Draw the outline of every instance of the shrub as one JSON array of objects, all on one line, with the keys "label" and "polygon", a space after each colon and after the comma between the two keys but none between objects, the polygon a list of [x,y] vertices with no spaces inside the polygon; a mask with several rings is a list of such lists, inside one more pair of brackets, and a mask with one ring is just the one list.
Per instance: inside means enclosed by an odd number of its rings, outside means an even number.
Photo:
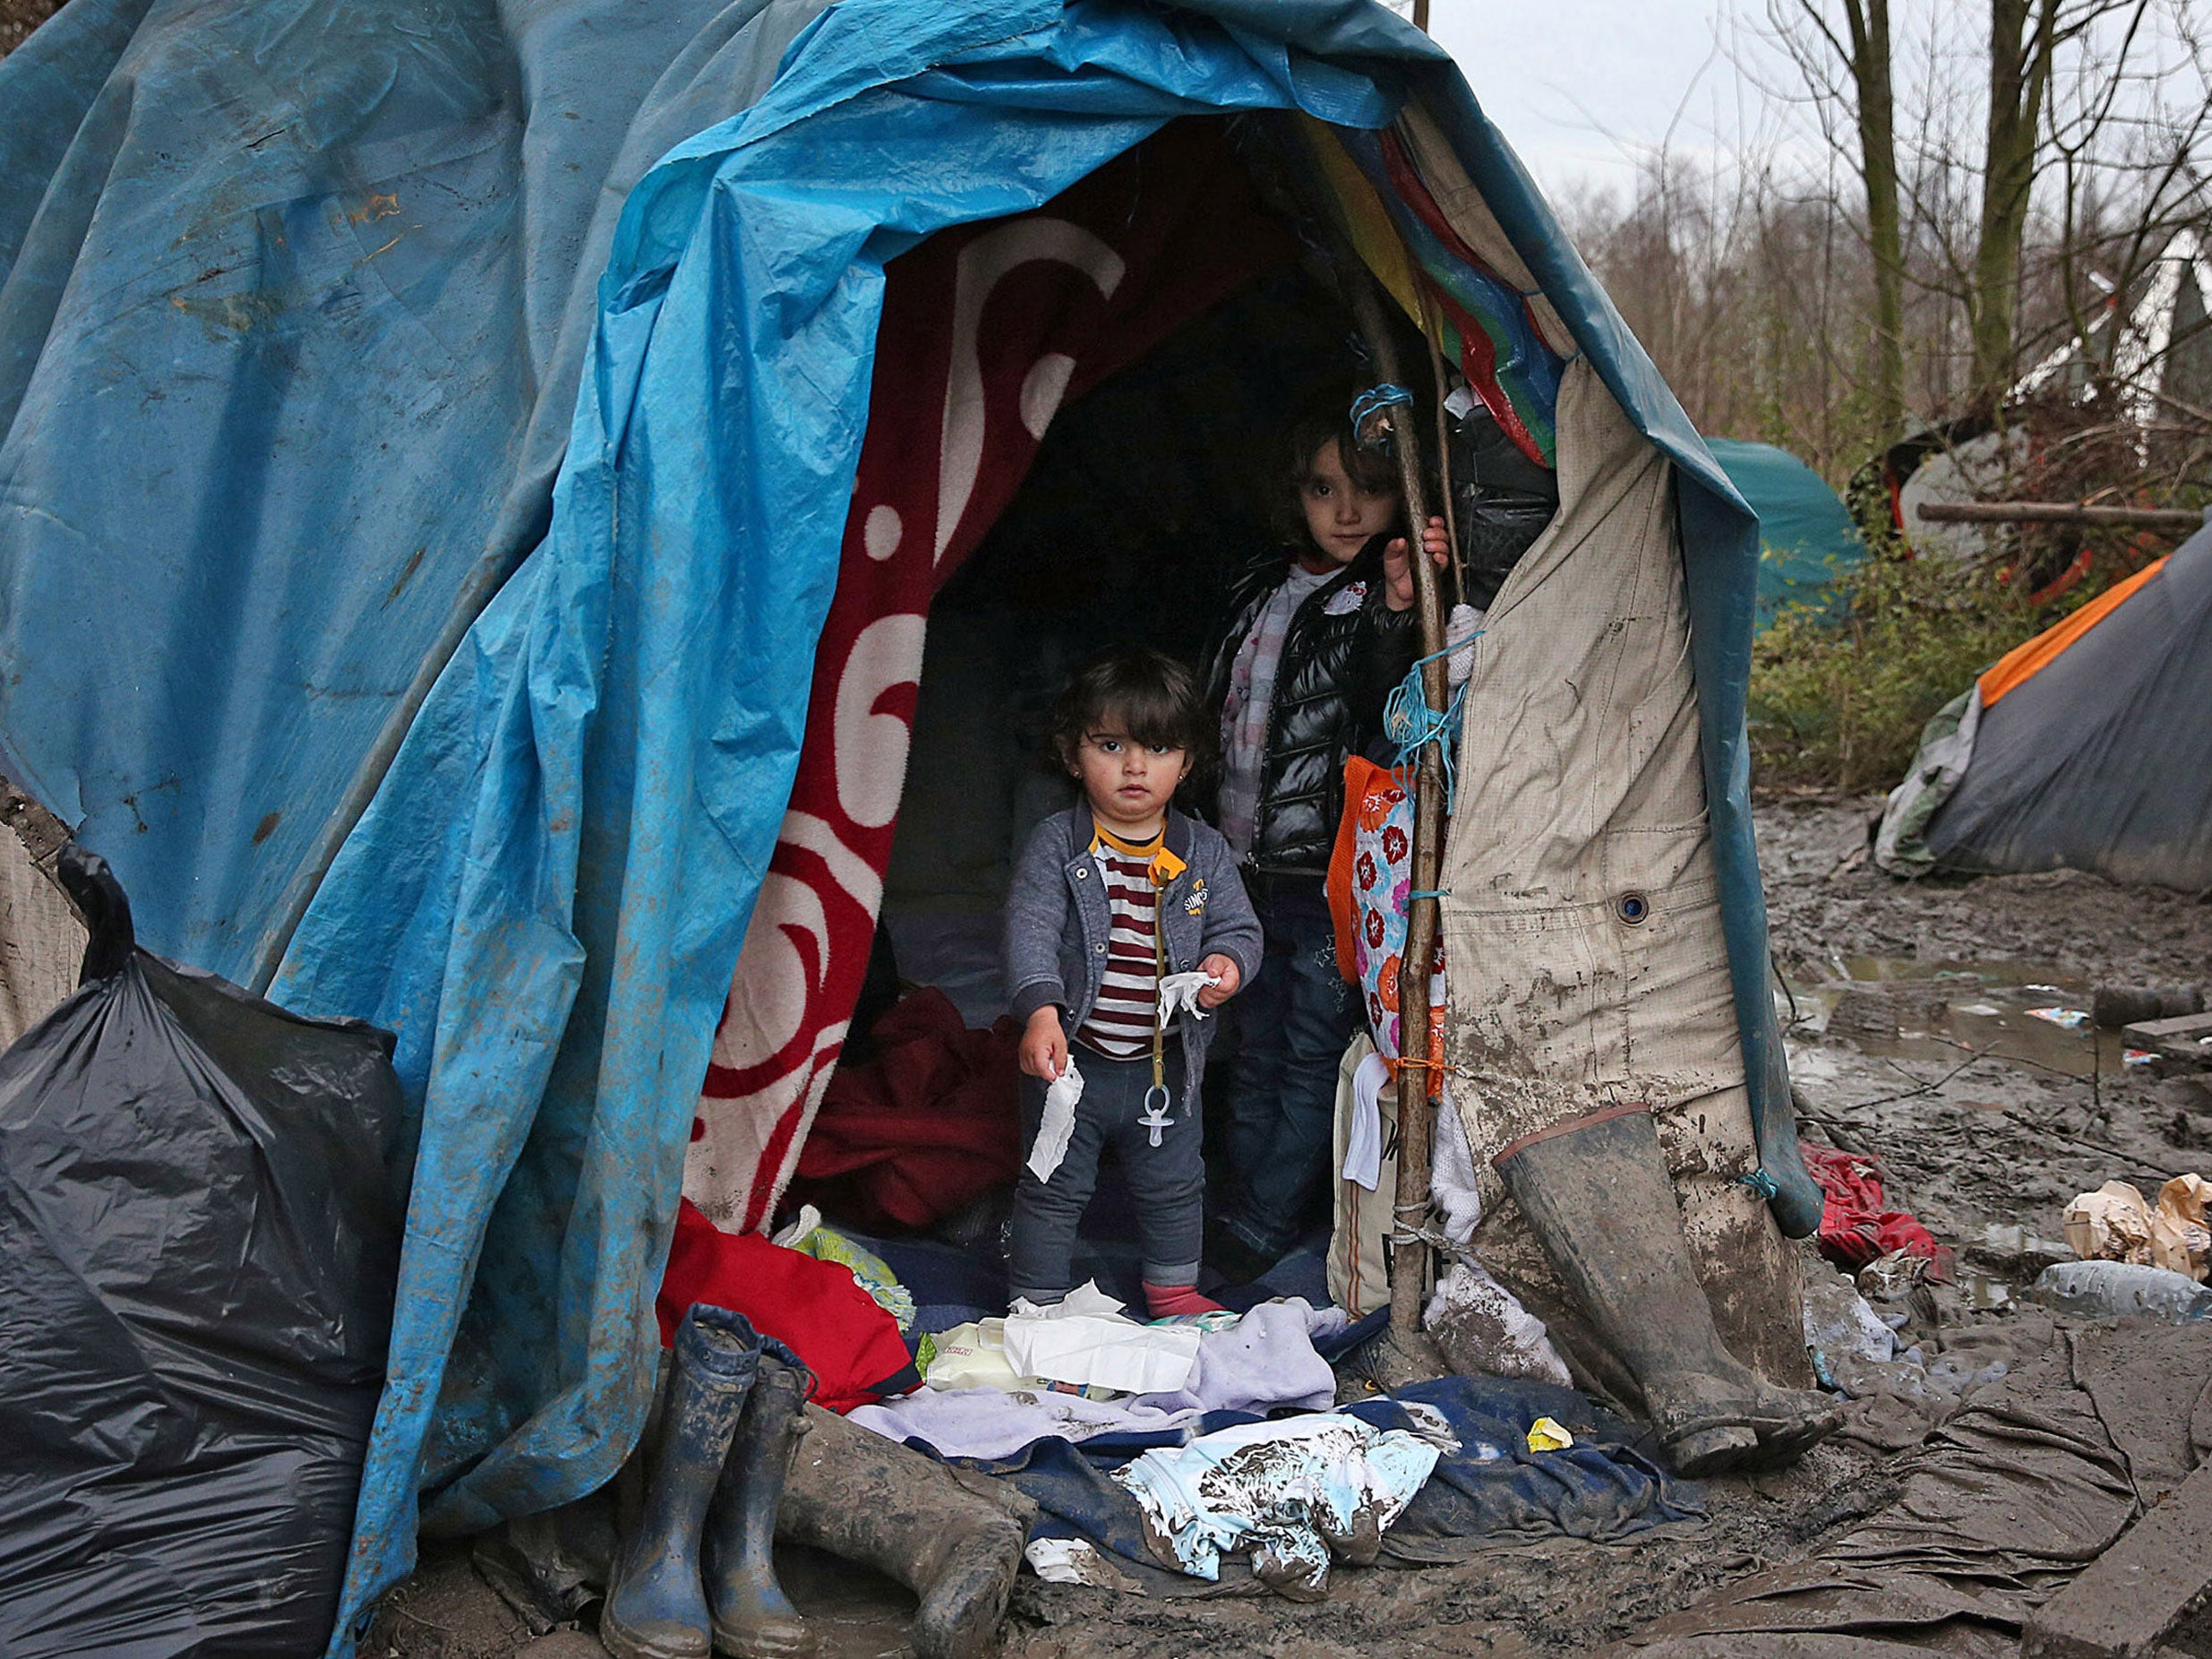
[{"label": "shrub", "polygon": [[1792,606],[1755,640],[1750,685],[1750,726],[1753,783],[1762,788],[1813,787],[1851,793],[1888,789],[1899,780],[1915,753],[1925,722],[1996,659],[2091,596],[2097,584],[2084,582],[2055,606],[2039,606],[1996,575],[1935,560],[1875,555],[1839,579],[1839,602],[1832,612]]}]

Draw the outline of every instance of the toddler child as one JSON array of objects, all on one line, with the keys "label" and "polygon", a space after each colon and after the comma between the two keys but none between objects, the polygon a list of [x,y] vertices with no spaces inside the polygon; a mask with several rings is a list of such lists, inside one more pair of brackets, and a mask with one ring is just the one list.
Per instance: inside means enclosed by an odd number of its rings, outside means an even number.
[{"label": "toddler child", "polygon": [[[1198,1016],[1232,997],[1256,970],[1262,937],[1226,843],[1218,832],[1174,809],[1171,799],[1207,746],[1209,722],[1188,670],[1157,651],[1123,647],[1099,655],[1072,675],[1054,709],[1050,738],[1056,758],[1082,786],[1085,804],[1047,818],[1032,836],[1013,873],[1006,907],[1006,978],[1014,1014],[1022,1023],[1024,1167],[1016,1182],[1010,1245],[1011,1292],[1042,1306],[1059,1301],[1070,1288],[1072,1249],[1104,1146],[1115,1146],[1138,1208],[1145,1297],[1152,1318],[1205,1311],[1217,1305],[1197,1294],[1205,1185],[1198,1090],[1213,1021]],[[1058,1125],[1047,1122],[1047,1091],[1071,1070],[1082,1080],[1072,1124],[1055,1164]],[[1170,1012],[1163,1006],[1162,980],[1203,974],[1195,999]]]},{"label": "toddler child", "polygon": [[[1282,458],[1277,547],[1255,561],[1239,584],[1208,676],[1225,757],[1217,821],[1241,868],[1264,933],[1268,968],[1261,989],[1239,1007],[1225,1148],[1241,1185],[1213,1242],[1216,1265],[1245,1279],[1273,1264],[1291,1244],[1328,1164],[1338,1063],[1360,1016],[1356,989],[1340,976],[1324,882],[1342,814],[1345,762],[1380,737],[1384,703],[1419,655],[1412,580],[1394,465],[1387,454],[1360,447],[1349,426],[1349,398],[1291,427]],[[1439,565],[1448,548],[1443,520],[1431,519],[1422,541]]]}]

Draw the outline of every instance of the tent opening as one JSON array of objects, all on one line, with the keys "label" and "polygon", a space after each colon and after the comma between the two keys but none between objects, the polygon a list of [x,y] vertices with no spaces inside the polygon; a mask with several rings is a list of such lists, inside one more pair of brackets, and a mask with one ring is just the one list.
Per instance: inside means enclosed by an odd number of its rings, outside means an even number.
[{"label": "tent opening", "polygon": [[[1042,761],[1051,701],[1066,673],[1094,650],[1115,644],[1145,644],[1180,658],[1203,675],[1206,649],[1228,623],[1233,585],[1250,565],[1286,555],[1277,495],[1286,488],[1286,428],[1308,409],[1341,407],[1375,378],[1351,317],[1318,258],[1302,249],[1279,209],[1261,204],[1268,185],[1240,178],[1211,193],[1233,192],[1251,244],[1244,268],[1224,272],[1217,255],[1195,279],[1213,288],[1195,308],[1166,297],[1149,308],[1182,320],[1134,356],[1102,348],[1126,362],[1059,407],[1007,503],[930,606],[911,742],[869,979],[847,1039],[847,1063],[870,1056],[870,1025],[900,995],[928,986],[945,993],[970,1029],[986,1029],[1007,1010],[1000,961],[1002,909],[1014,863],[1036,824],[1079,798],[1073,779]],[[1116,164],[1141,180],[1175,166],[1242,167],[1214,119],[1183,120]],[[1390,308],[1402,361],[1419,365],[1422,431],[1434,430],[1426,343],[1408,318]],[[836,1190],[802,1179],[793,1192],[836,1209]],[[863,1225],[882,1221],[863,1199],[847,1219]],[[1170,241],[1158,261],[1171,270],[1187,250]],[[1187,233],[1203,237],[1214,227],[1187,217]]]},{"label": "tent opening", "polygon": [[1203,669],[1202,652],[1226,620],[1229,589],[1242,568],[1282,546],[1270,521],[1268,493],[1283,470],[1276,454],[1289,417],[1359,376],[1350,322],[1333,297],[1298,265],[1281,267],[1205,314],[1057,417],[1019,490],[970,560],[932,603],[905,787],[882,910],[902,978],[943,988],[972,1024],[986,1024],[1005,1008],[999,967],[999,917],[1013,862],[1037,821],[1077,799],[1073,780],[1040,764],[1050,704],[1063,675],[1093,650],[1114,644],[1152,645]]}]

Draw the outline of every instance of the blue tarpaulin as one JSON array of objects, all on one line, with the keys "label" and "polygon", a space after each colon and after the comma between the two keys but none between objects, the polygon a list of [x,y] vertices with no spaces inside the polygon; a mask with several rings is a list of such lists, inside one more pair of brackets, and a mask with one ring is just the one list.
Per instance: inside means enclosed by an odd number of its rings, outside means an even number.
[{"label": "blue tarpaulin", "polygon": [[1422,35],[1367,0],[854,0],[657,5],[399,0],[75,0],[0,67],[0,761],[118,868],[153,949],[239,979],[286,955],[274,993],[303,1012],[359,1015],[391,1027],[421,1141],[387,1387],[361,1497],[340,1654],[358,1612],[412,1562],[418,1485],[427,1527],[459,1532],[587,1491],[613,1471],[642,1421],[656,1284],[707,1047],[795,767],[814,639],[829,597],[867,404],[884,262],[937,228],[1033,207],[1179,115],[1293,106],[1346,127],[1380,126],[1406,96],[1424,101],[1604,382],[1677,468],[1704,754],[1733,972],[1763,1153],[1793,1231],[1819,1199],[1796,1166],[1750,830],[1742,726],[1757,551],[1752,519],[1451,64]]}]

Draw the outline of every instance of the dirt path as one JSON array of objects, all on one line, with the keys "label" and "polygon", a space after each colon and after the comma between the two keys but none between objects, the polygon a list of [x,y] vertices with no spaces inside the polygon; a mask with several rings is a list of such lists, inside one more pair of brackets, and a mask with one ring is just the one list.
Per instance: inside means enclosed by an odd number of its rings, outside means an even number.
[{"label": "dirt path", "polygon": [[[1810,1117],[1807,1134],[1879,1158],[1891,1197],[1961,1252],[1962,1283],[1941,1295],[1942,1327],[1925,1338],[1931,1355],[1965,1333],[2003,1337],[2033,1265],[2012,1258],[1997,1225],[2056,1239],[2065,1199],[2118,1174],[2148,1185],[2164,1175],[2212,1167],[2212,1089],[2193,1079],[2153,1080],[2125,1063],[2116,1039],[2054,1024],[2030,1009],[2085,1009],[2097,984],[2212,981],[2212,903],[2071,873],[1901,885],[1866,866],[1861,855],[1872,802],[1763,807],[1760,828],[1776,961],[1796,1004],[1790,1029],[1793,1075]],[[1566,1655],[1588,1651],[1762,1569],[1788,1562],[1893,1500],[1898,1457],[1857,1440],[1837,1440],[1781,1477],[1708,1483],[1711,1519],[1698,1534],[1613,1547],[1565,1539],[1503,1549],[1455,1568],[1338,1569],[1330,1601],[1307,1607],[1265,1595],[1158,1602],[1022,1579],[1008,1630],[1007,1659],[1132,1659],[1204,1654],[1222,1659],[1404,1659],[1430,1655]],[[597,1646],[574,1632],[528,1642],[528,1634],[455,1552],[426,1564],[380,1620],[364,1655],[440,1659],[589,1655]],[[793,1592],[811,1612],[829,1616],[824,1659],[898,1655],[903,1594],[819,1561],[798,1564]]]}]

